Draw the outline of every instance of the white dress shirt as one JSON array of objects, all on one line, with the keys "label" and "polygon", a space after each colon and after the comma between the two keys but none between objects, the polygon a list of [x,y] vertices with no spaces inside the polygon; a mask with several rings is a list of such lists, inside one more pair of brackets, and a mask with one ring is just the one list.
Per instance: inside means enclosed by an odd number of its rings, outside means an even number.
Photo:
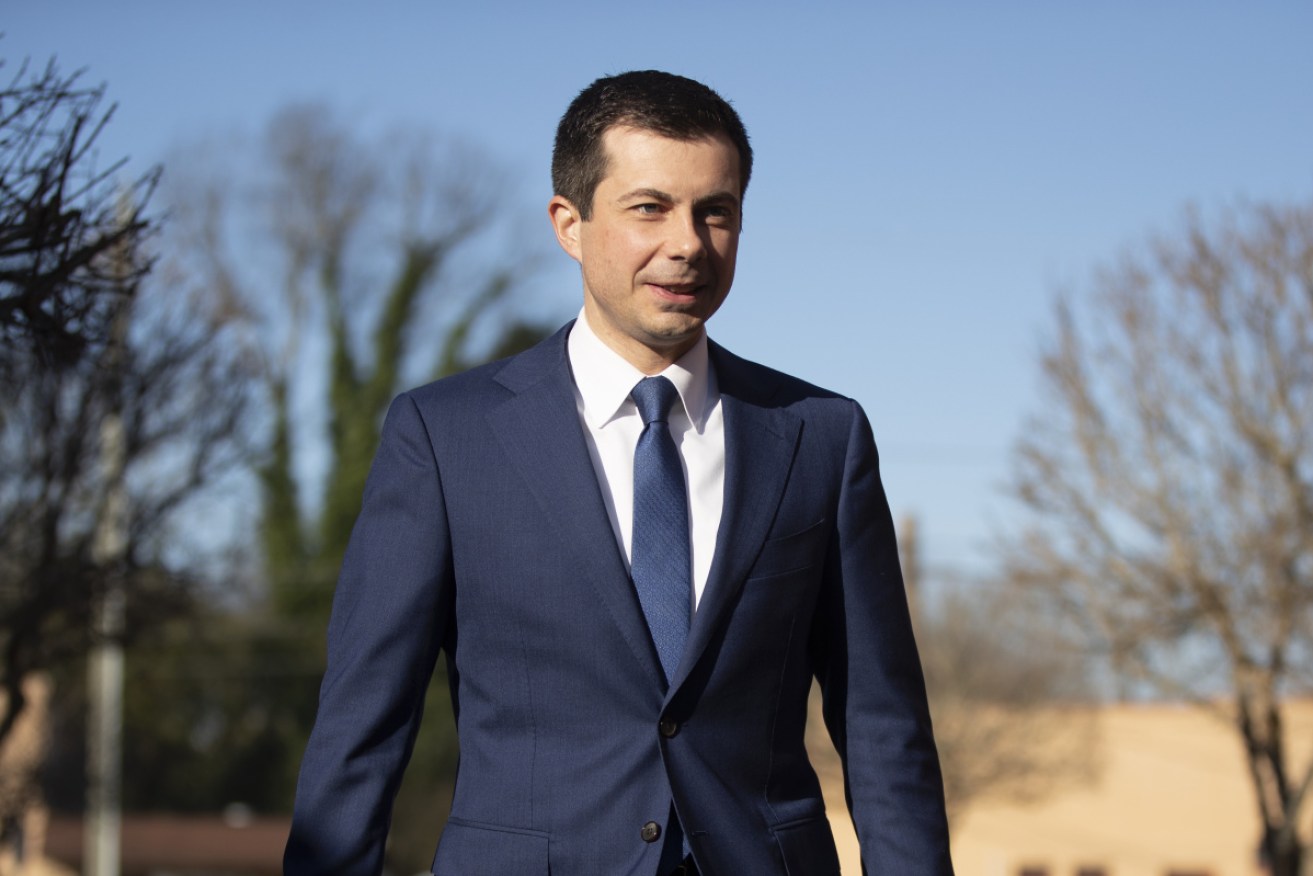
[{"label": "white dress shirt", "polygon": [[[596,475],[617,541],[627,564],[631,561],[635,447],[644,425],[629,395],[636,383],[646,376],[604,343],[590,327],[582,310],[568,337],[567,348],[574,379],[576,402]],[[724,499],[724,430],[722,406],[704,335],[692,349],[662,372],[677,388],[681,402],[669,415],[668,427],[682,459],[689,499],[693,594],[692,603],[696,609],[706,584],[714,552]]]}]

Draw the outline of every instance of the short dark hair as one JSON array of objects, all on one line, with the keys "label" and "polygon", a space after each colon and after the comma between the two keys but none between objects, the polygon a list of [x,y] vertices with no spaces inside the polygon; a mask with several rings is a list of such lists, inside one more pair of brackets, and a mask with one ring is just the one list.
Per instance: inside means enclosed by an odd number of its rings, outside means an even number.
[{"label": "short dark hair", "polygon": [[559,122],[553,154],[552,177],[554,192],[579,208],[582,220],[590,219],[595,190],[607,172],[607,157],[602,146],[603,134],[612,127],[630,126],[680,140],[691,140],[723,134],[733,143],[739,153],[741,197],[746,191],[752,168],[752,152],[746,131],[736,111],[712,89],[692,79],[660,71],[650,70],[628,72],[596,80],[575,98]]}]

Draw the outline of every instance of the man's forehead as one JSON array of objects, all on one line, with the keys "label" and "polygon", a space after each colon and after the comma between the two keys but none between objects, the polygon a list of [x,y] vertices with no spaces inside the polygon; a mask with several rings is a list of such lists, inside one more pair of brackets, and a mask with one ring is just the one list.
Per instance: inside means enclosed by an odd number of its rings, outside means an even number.
[{"label": "man's forehead", "polygon": [[678,135],[630,121],[621,121],[608,126],[604,131],[602,137],[603,144],[609,144],[635,135],[682,144],[707,143],[723,144],[734,150],[737,155],[737,150],[727,133],[718,130],[686,136]]},{"label": "man's forehead", "polygon": [[[602,178],[607,178],[619,162],[629,169],[650,167],[655,170],[657,165],[664,164],[668,155],[681,152],[691,147],[712,146],[720,150],[725,161],[732,166],[731,170],[737,176],[740,172],[738,151],[727,136],[720,133],[694,137],[676,137],[667,135],[659,131],[631,126],[613,126],[606,131],[603,137],[603,153],[606,159],[606,171]],[[681,166],[663,168],[669,171],[682,171]]]}]

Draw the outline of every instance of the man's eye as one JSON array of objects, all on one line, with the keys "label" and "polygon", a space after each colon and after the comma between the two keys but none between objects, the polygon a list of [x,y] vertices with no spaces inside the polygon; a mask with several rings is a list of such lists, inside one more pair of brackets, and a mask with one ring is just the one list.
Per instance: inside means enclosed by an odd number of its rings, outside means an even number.
[{"label": "man's eye", "polygon": [[635,206],[634,209],[641,214],[655,214],[661,211],[661,205],[654,203],[643,203]]}]

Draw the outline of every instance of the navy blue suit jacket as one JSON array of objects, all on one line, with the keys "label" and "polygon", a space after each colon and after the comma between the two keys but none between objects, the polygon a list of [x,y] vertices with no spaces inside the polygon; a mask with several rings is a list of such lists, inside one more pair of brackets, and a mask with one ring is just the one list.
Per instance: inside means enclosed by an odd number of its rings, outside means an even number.
[{"label": "navy blue suit jacket", "polygon": [[438,876],[655,876],[661,845],[639,835],[649,820],[664,825],[673,800],[694,856],[706,876],[828,876],[839,871],[819,785],[803,746],[807,699],[813,675],[822,685],[826,723],[845,765],[848,794],[868,872],[896,876],[951,873],[940,773],[891,525],[869,425],[858,404],[710,346],[723,406],[726,448],[725,501],[713,562],[682,661],[669,690],[606,512],[576,407],[565,341],[569,326],[528,352],[401,395],[389,412],[335,596],[319,714],[303,763],[285,866],[287,874],[378,874],[393,800],[420,721],[424,692],[440,649],[448,654],[461,758],[452,809],[432,867]]}]

